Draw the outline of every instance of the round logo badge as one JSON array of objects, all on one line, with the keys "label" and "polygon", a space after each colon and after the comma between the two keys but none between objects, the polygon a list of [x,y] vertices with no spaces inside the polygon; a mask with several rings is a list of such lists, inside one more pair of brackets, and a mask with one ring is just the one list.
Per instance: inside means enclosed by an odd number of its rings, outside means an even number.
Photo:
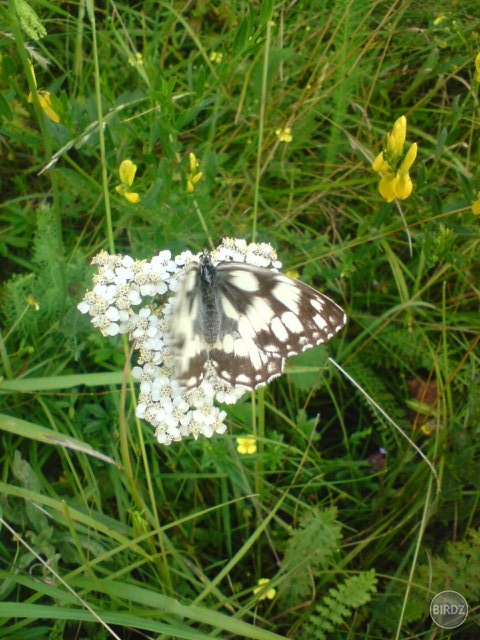
[{"label": "round logo badge", "polygon": [[468,605],[466,600],[459,592],[447,590],[436,595],[432,600],[430,606],[430,614],[433,621],[440,627],[446,629],[452,629],[461,625],[466,619],[468,612]]}]

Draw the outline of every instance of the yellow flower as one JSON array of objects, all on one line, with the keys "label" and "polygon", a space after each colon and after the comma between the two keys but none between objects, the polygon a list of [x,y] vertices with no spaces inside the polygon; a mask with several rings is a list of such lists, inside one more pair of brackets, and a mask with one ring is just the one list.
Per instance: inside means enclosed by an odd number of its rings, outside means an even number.
[{"label": "yellow flower", "polygon": [[256,441],[254,437],[250,436],[246,437],[241,437],[237,438],[237,449],[238,453],[242,455],[247,454],[252,454],[256,453],[257,449]]},{"label": "yellow flower", "polygon": [[138,52],[135,52],[135,57],[129,57],[128,61],[129,65],[133,67],[137,65],[142,67],[144,63],[142,53]]},{"label": "yellow flower", "polygon": [[282,128],[276,129],[275,133],[281,142],[285,142],[288,143],[292,141],[293,137],[291,133],[291,128],[289,127],[284,127],[286,128]]},{"label": "yellow flower", "polygon": [[387,153],[396,156],[400,155],[402,153],[405,142],[406,136],[406,126],[407,122],[405,116],[401,116],[395,122],[391,132],[387,136]]},{"label": "yellow flower", "polygon": [[39,311],[40,307],[38,303],[32,294],[28,294],[26,298],[26,301],[28,305],[34,307],[35,311]]},{"label": "yellow flower", "polygon": [[434,19],[433,24],[435,26],[437,26],[443,23],[443,22],[447,20],[447,16],[445,13],[441,13]]},{"label": "yellow flower", "polygon": [[472,212],[476,215],[480,216],[480,191],[477,195],[477,199],[472,205]]},{"label": "yellow flower", "polygon": [[196,171],[200,164],[194,153],[190,153],[189,156],[189,161],[190,173],[195,176]]},{"label": "yellow flower", "polygon": [[401,163],[399,170],[402,171],[409,171],[415,160],[417,155],[418,147],[417,143],[415,141],[410,147],[404,158]]},{"label": "yellow flower", "polygon": [[378,155],[372,165],[372,169],[376,172],[381,174],[381,177],[378,189],[382,197],[388,202],[392,202],[395,198],[403,200],[409,197],[413,189],[413,185],[409,173],[409,171],[416,157],[418,148],[417,143],[413,143],[405,153],[404,149],[406,136],[407,119],[402,115],[394,124],[391,132],[387,135],[386,146],[382,152]]},{"label": "yellow flower", "polygon": [[136,192],[125,192],[121,195],[123,195],[127,201],[131,204],[136,204],[140,201],[140,197],[138,193]]},{"label": "yellow flower", "polygon": [[126,199],[130,204],[136,204],[140,201],[140,197],[138,193],[129,191],[129,189],[133,183],[136,174],[137,166],[130,160],[123,160],[119,168],[119,177],[122,184],[115,187],[116,191]]},{"label": "yellow flower", "polygon": [[478,53],[475,59],[476,74],[476,78],[477,82],[480,82],[480,53]]},{"label": "yellow flower", "polygon": [[[60,123],[60,117],[55,111],[52,105],[51,100],[50,93],[46,91],[42,90],[38,90],[37,95],[40,106],[44,112],[47,117],[52,121],[56,123]],[[33,96],[30,91],[28,98],[28,103],[33,103]]]},{"label": "yellow flower", "polygon": [[432,421],[428,421],[420,427],[421,433],[427,437],[428,437],[432,436],[436,429],[435,425]]},{"label": "yellow flower", "polygon": [[[270,580],[262,578],[258,580],[258,586],[253,589],[254,595],[263,591],[265,586],[270,583]],[[258,599],[261,600],[267,599],[272,600],[276,594],[276,590],[272,587],[267,591],[262,594]]]},{"label": "yellow flower", "polygon": [[209,57],[212,62],[217,64],[221,63],[221,62],[223,58],[223,54],[222,52],[218,52],[214,51],[212,52],[211,52]]},{"label": "yellow flower", "polygon": [[[41,89],[37,90],[36,78],[33,65],[31,61],[29,61],[30,70],[32,74],[35,87],[39,104],[42,109],[47,117],[52,121],[56,123],[60,123],[60,117],[54,109],[52,105],[51,96],[49,92]],[[27,99],[28,103],[33,103],[33,95],[30,91]]]},{"label": "yellow flower", "polygon": [[376,172],[381,173],[385,173],[389,171],[390,171],[390,166],[386,160],[384,158],[384,153],[383,151],[378,154],[375,160],[372,164],[372,169]]},{"label": "yellow flower", "polygon": [[136,174],[137,166],[130,160],[123,160],[119,168],[119,176],[122,183],[126,186],[130,187],[133,183]]},{"label": "yellow flower", "polygon": [[189,172],[187,176],[187,192],[191,194],[194,193],[196,186],[203,176],[203,172],[196,172],[200,164],[196,157],[194,153],[189,153]]}]

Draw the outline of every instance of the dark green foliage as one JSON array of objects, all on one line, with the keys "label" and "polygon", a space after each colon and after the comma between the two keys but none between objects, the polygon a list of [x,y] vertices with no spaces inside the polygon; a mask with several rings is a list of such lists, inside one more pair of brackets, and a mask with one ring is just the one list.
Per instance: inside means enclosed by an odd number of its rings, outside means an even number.
[{"label": "dark green foliage", "polygon": [[[480,560],[480,535],[478,530],[470,530],[465,540],[447,543],[445,548],[439,555],[433,548],[429,553],[428,562],[419,564],[414,577],[413,592],[408,604],[405,619],[410,624],[420,621],[426,622],[428,618],[427,612],[431,601],[434,595],[446,590],[456,591],[465,597],[470,607],[477,601],[480,595],[480,582],[478,572],[478,568]],[[383,611],[379,616],[379,621],[386,633],[391,634],[395,629],[395,621],[402,605],[401,596],[401,590],[396,588],[396,597],[382,602]],[[461,628],[465,634],[474,633],[471,623]]]},{"label": "dark green foliage", "polygon": [[480,594],[480,576],[478,570],[480,563],[480,529],[469,530],[466,539],[447,543],[444,553],[440,555],[433,551],[432,555],[429,560],[430,564],[420,564],[415,578],[419,584],[426,584],[430,581],[430,591],[436,593],[448,588],[464,595],[471,604],[479,600]]},{"label": "dark green foliage", "polygon": [[[357,360],[350,365],[348,371],[360,386],[364,392],[359,395],[359,401],[365,404],[380,429],[385,429],[385,418],[376,410],[375,405],[369,401],[369,397],[387,413],[389,417],[402,427],[408,428],[409,424],[407,420],[407,409],[404,396],[402,404],[394,393],[391,385],[389,389],[385,383],[385,374],[379,375],[378,368],[373,366],[369,367],[367,362]],[[392,376],[395,377],[395,371]],[[390,433],[390,437],[394,434]]]}]

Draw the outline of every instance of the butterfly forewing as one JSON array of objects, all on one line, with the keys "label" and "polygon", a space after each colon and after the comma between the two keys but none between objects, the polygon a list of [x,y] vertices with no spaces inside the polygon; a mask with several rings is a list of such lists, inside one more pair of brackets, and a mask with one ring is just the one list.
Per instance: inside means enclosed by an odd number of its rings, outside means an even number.
[{"label": "butterfly forewing", "polygon": [[187,270],[175,299],[172,320],[172,342],[174,346],[175,376],[184,388],[192,388],[200,383],[208,367],[212,368],[217,377],[233,386],[242,386],[250,390],[265,384],[282,373],[286,358],[328,340],[344,326],[346,318],[342,309],[331,300],[303,283],[271,270],[237,262],[226,262],[214,267],[209,258],[205,256],[200,259],[200,265],[191,265]]}]

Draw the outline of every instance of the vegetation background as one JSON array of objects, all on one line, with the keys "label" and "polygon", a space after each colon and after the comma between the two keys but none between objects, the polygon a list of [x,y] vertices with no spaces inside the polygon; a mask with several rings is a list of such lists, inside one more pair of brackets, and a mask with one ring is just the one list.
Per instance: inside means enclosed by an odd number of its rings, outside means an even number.
[{"label": "vegetation background", "polygon": [[[478,129],[480,120],[475,58],[480,50],[480,17],[477,0],[457,2],[371,1],[226,2],[31,2],[11,0],[0,4],[1,279],[0,492],[0,638],[30,639],[251,638],[472,638],[478,636],[480,583],[479,458],[479,220],[471,209],[480,188]],[[228,409],[228,434],[160,447],[149,424],[135,420],[135,387],[128,377],[129,347],[119,338],[104,339],[75,308],[91,283],[90,259],[102,249],[148,259],[163,248],[198,250],[226,235],[271,242],[285,266],[342,304],[348,313],[348,327],[327,347],[335,368],[321,347],[290,361],[287,374],[256,395]],[[378,191],[379,177],[370,168],[396,118],[407,116],[407,146],[416,140],[420,151],[411,171],[415,189],[409,199],[385,203]],[[428,608],[433,595],[448,588],[461,592],[470,604],[469,617],[458,629],[442,630],[431,621]],[[123,188],[140,196],[136,204],[117,191],[120,163],[127,158],[138,166],[134,183]],[[189,153],[196,154],[203,177],[189,194]],[[256,453],[240,454],[236,438],[254,434]],[[271,580],[260,594],[253,591],[261,578]]]}]

